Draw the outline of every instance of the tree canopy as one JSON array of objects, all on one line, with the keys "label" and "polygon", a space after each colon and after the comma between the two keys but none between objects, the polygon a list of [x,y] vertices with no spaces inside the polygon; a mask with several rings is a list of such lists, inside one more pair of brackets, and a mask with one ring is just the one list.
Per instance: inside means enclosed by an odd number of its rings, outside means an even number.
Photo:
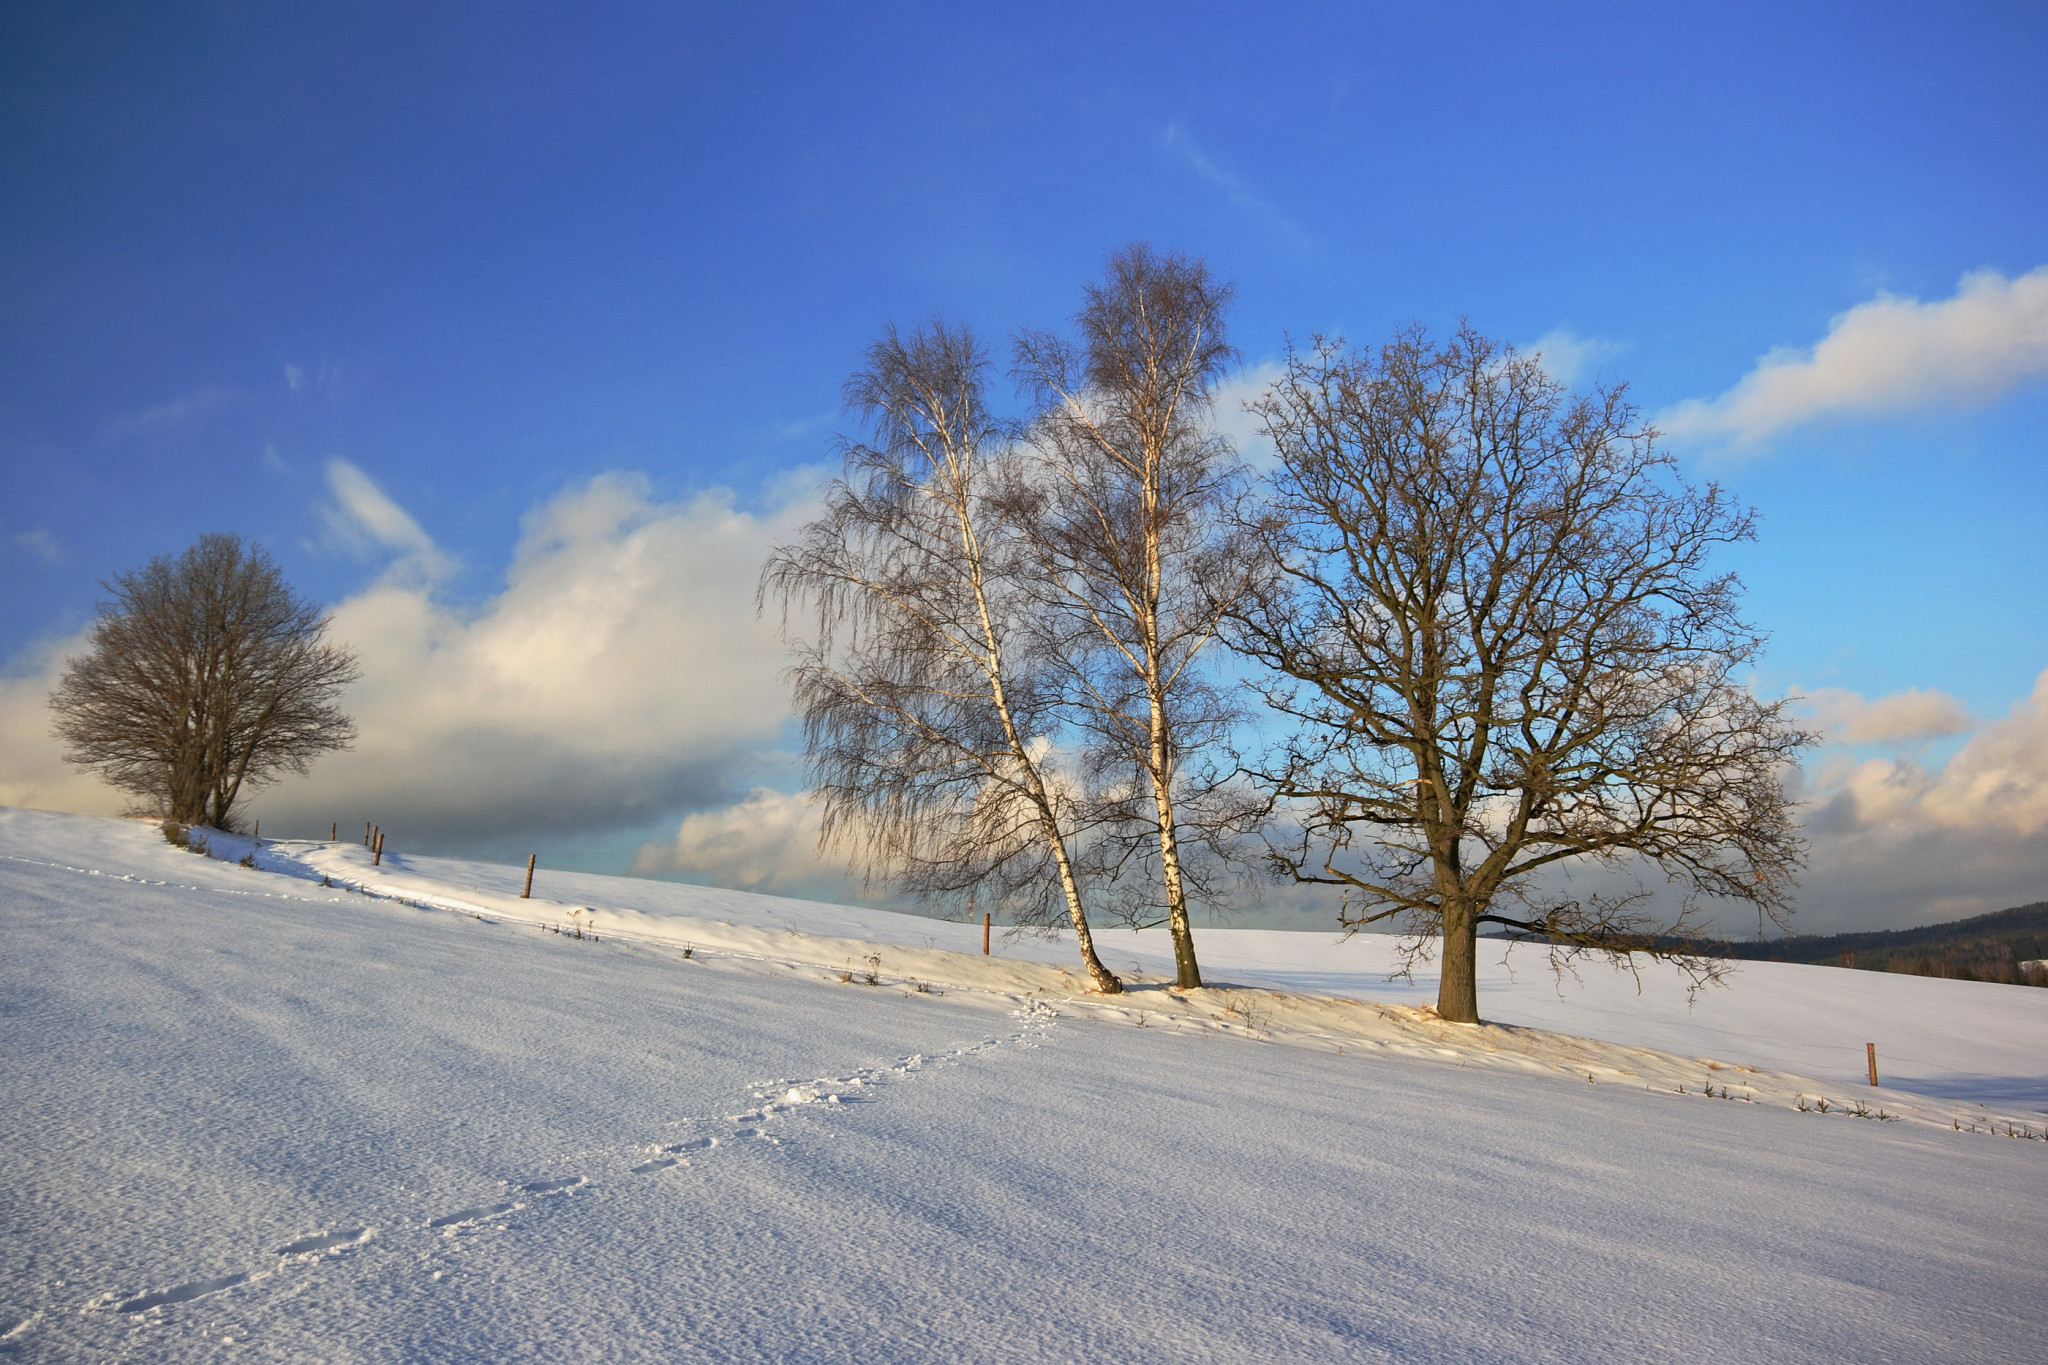
[{"label": "tree canopy", "polygon": [[358,675],[354,653],[324,640],[328,622],[315,607],[298,598],[264,550],[232,534],[207,534],[178,556],[165,555],[109,581],[85,654],[71,660],[50,701],[69,761],[97,771],[111,784],[141,796],[151,810],[175,821],[227,829],[240,796],[289,772],[304,773],[319,754],[347,746],[356,732],[334,699]]}]

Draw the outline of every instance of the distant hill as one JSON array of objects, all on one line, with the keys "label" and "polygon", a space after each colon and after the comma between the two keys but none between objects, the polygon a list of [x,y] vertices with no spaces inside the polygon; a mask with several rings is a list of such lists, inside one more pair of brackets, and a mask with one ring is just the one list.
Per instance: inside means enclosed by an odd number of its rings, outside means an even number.
[{"label": "distant hill", "polygon": [[2048,902],[2040,902],[1962,920],[1896,931],[1805,936],[1700,945],[1708,955],[1739,959],[1797,962],[1961,979],[2048,987],[2048,970],[2037,964],[2048,957]]}]

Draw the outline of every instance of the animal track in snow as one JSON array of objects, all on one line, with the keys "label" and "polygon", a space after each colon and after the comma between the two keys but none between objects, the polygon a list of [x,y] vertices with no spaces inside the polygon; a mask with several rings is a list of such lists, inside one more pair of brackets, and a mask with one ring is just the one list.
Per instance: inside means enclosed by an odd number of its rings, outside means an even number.
[{"label": "animal track in snow", "polygon": [[277,1248],[275,1254],[281,1256],[291,1256],[325,1251],[358,1244],[368,1240],[372,1230],[368,1228],[356,1228],[305,1237]]},{"label": "animal track in snow", "polygon": [[116,1305],[117,1310],[125,1314],[140,1314],[159,1307],[186,1302],[249,1282],[251,1276],[247,1273],[235,1273],[211,1279],[192,1282],[138,1296]]},{"label": "animal track in snow", "polygon": [[426,1225],[430,1229],[444,1229],[495,1217],[524,1207],[514,1201],[470,1208],[429,1220]]},{"label": "animal track in snow", "polygon": [[[864,1067],[844,1076],[761,1082],[751,1087],[755,1108],[723,1118],[732,1128],[720,1136],[700,1135],[654,1149],[654,1154],[628,1168],[633,1174],[648,1174],[689,1164],[689,1157],[706,1155],[729,1139],[754,1138],[773,1146],[781,1143],[769,1130],[794,1112],[829,1113],[826,1108],[874,1102],[879,1088],[908,1075],[949,1065],[1006,1045],[1035,1046],[1059,1015],[1039,1001],[1015,1012],[1025,1026],[1007,1038],[987,1038],[931,1057],[914,1053],[886,1066]],[[102,1294],[85,1307],[89,1310],[112,1309],[130,1316],[180,1304],[265,1279],[278,1272],[265,1270],[190,1281],[123,1299],[115,1293]],[[281,1258],[307,1257],[366,1244],[379,1235],[374,1225],[316,1233],[276,1246],[271,1254]],[[452,1237],[462,1228],[528,1207],[526,1203],[510,1200],[465,1208],[427,1220],[423,1227]],[[550,1196],[592,1187],[587,1174],[519,1182],[518,1191],[529,1196]],[[0,1340],[8,1344],[28,1334],[45,1315],[38,1311],[20,1320]],[[680,1125],[718,1122],[707,1117],[678,1120]]]}]

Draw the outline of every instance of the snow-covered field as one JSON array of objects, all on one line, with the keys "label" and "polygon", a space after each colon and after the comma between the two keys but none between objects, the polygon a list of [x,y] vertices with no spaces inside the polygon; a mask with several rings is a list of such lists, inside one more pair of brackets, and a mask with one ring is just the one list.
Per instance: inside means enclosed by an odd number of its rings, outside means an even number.
[{"label": "snow-covered field", "polygon": [[[247,842],[216,840],[214,861],[171,848],[144,824],[0,810],[0,1057],[0,1357],[30,1360],[1728,1360],[2020,1360],[2048,1351],[2048,1142],[1991,1135],[2044,1129],[2048,991],[1757,963],[1689,1010],[1675,981],[1594,971],[1558,985],[1534,958],[1489,956],[1478,1030],[1432,1020],[1433,981],[1387,984],[1385,941],[1239,930],[1200,936],[1212,989],[1178,996],[1160,987],[1164,948],[1155,936],[1109,933],[1106,957],[1139,987],[1113,1000],[1076,996],[1065,944],[1002,939],[983,960],[978,927],[627,879],[540,873],[534,901],[518,899],[519,870],[392,854],[376,869],[360,845],[266,844],[246,870]],[[1861,1085],[1864,1042],[1877,1041],[1886,1087]]]}]

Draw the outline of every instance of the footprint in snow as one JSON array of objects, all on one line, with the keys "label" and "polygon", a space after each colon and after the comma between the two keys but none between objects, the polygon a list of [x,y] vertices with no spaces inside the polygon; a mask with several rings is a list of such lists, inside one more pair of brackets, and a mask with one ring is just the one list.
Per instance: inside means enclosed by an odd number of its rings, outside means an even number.
[{"label": "footprint in snow", "polygon": [[579,1175],[559,1179],[535,1181],[523,1184],[521,1188],[524,1192],[535,1194],[549,1194],[571,1190],[586,1184],[586,1177]]},{"label": "footprint in snow", "polygon": [[367,1228],[356,1228],[305,1237],[277,1248],[274,1254],[281,1256],[293,1256],[302,1254],[322,1252],[342,1247],[355,1245],[368,1240],[373,1230]]},{"label": "footprint in snow", "polygon": [[191,1282],[173,1287],[144,1294],[117,1304],[117,1310],[125,1314],[140,1314],[155,1308],[183,1303],[237,1286],[251,1280],[248,1273],[236,1273],[211,1279]]},{"label": "footprint in snow", "polygon": [[429,1220],[426,1226],[430,1229],[444,1229],[499,1216],[524,1206],[511,1202],[506,1202],[470,1208]]}]

